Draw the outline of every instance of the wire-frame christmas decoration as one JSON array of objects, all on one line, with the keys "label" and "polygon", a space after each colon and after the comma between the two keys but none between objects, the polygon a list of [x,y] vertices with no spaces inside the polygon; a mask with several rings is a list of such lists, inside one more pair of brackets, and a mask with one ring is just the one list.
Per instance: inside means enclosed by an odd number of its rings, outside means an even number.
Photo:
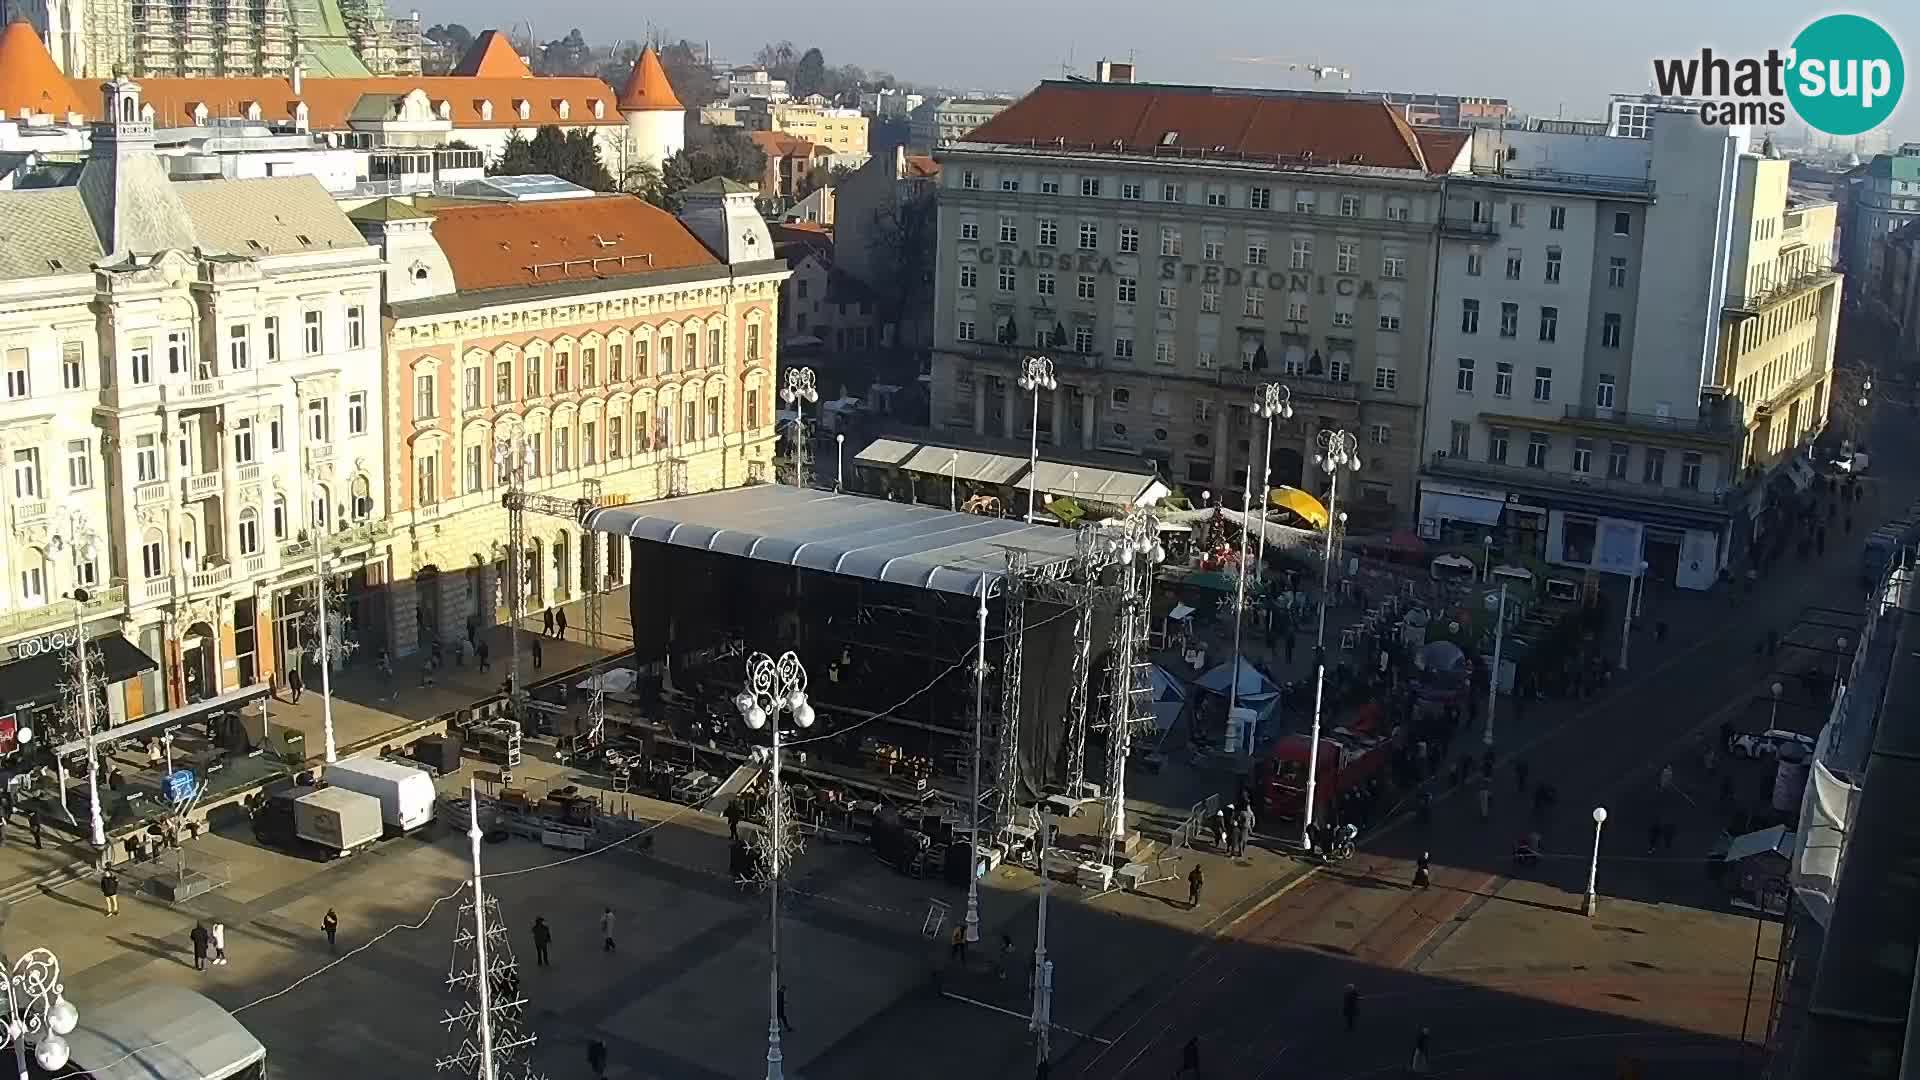
[{"label": "wire-frame christmas decoration", "polygon": [[[330,658],[322,653],[331,653],[331,670],[338,671],[360,646],[348,632],[351,627],[343,577],[329,573],[325,582],[316,577],[316,594],[312,606],[302,619],[302,631],[307,657],[316,667],[327,665]],[[323,616],[326,620],[324,635],[319,621]]]},{"label": "wire-frame christmas decoration", "polygon": [[542,1080],[531,1064],[531,1049],[538,1039],[527,1026],[528,1003],[523,995],[509,936],[495,899],[485,893],[478,860],[482,833],[478,823],[477,800],[470,794],[472,878],[461,908],[448,979],[449,990],[464,995],[458,1008],[446,1010],[442,1023],[448,1030],[453,1049],[435,1062],[436,1069],[476,1080]]},{"label": "wire-frame christmas decoration", "polygon": [[[87,764],[89,772],[89,806],[91,835],[96,845],[104,844],[104,825],[98,788],[99,774],[96,743],[91,739],[92,730],[105,706],[106,683],[103,658],[99,650],[87,648],[83,635],[76,629],[74,645],[63,654],[61,679],[59,687],[64,730],[59,733],[38,733],[44,746],[55,747],[70,739],[87,740]],[[69,824],[77,825],[66,801],[66,784],[60,784],[62,810]]]}]

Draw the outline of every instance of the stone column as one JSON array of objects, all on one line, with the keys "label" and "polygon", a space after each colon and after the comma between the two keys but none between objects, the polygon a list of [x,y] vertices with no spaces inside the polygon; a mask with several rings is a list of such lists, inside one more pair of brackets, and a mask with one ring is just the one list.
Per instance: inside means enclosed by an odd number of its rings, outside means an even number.
[{"label": "stone column", "polygon": [[483,629],[497,624],[501,586],[499,564],[489,561],[480,568],[480,595],[476,604],[479,623]]},{"label": "stone column", "polygon": [[1004,438],[1012,439],[1016,437],[1017,429],[1017,411],[1021,405],[1020,398],[1022,392],[1013,378],[1002,379],[1003,404],[1002,425]]},{"label": "stone column", "polygon": [[1056,446],[1064,446],[1064,415],[1065,409],[1064,400],[1067,393],[1067,388],[1064,384],[1051,393],[1052,443]]},{"label": "stone column", "polygon": [[418,622],[419,603],[416,583],[411,579],[393,582],[389,587],[391,625],[389,630],[393,656],[397,658],[413,655],[419,647]]},{"label": "stone column", "polygon": [[1096,409],[1095,404],[1099,392],[1096,386],[1083,387],[1081,410],[1082,414],[1081,437],[1081,449],[1092,450],[1095,444]]},{"label": "stone column", "polygon": [[468,609],[468,597],[469,585],[464,571],[443,572],[437,576],[439,599],[437,607],[438,625],[434,628],[442,641],[450,650],[454,642],[463,641],[465,637],[465,619]]}]

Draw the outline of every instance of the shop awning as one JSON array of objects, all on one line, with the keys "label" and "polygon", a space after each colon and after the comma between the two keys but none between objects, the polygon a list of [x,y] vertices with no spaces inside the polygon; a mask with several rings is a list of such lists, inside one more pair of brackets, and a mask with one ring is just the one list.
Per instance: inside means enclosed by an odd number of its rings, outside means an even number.
[{"label": "shop awning", "polygon": [[[71,654],[67,648],[58,648],[0,665],[0,713],[57,701],[62,695],[62,684],[67,681],[67,661]],[[158,667],[157,662],[145,654],[122,634],[116,631],[92,638],[88,643],[89,655],[97,653],[104,682],[110,686]]]},{"label": "shop awning", "polygon": [[1465,521],[1488,525],[1496,524],[1499,520],[1505,504],[1499,501],[1449,493],[1423,492],[1421,498],[1421,518],[1427,519]]}]

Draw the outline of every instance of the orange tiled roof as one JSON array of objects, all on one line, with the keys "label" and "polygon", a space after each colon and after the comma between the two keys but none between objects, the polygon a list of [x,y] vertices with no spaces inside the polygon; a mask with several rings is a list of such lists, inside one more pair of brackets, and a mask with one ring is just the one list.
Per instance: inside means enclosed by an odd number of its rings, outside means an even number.
[{"label": "orange tiled roof", "polygon": [[10,23],[0,35],[0,108],[10,120],[28,113],[49,114],[63,118],[70,112],[89,112],[82,102],[98,99],[98,82],[90,95],[77,94],[61,74],[44,45],[30,24],[22,19]]},{"label": "orange tiled roof", "polygon": [[1047,81],[965,137],[968,142],[1047,145],[1063,138],[1068,148],[1111,150],[1194,157],[1217,151],[1249,158],[1300,158],[1310,154],[1315,162],[1426,170],[1426,165],[1411,127],[1384,100],[1343,95],[1146,84],[1111,84]]},{"label": "orange tiled roof", "polygon": [[1413,126],[1413,131],[1429,168],[1436,172],[1444,172],[1451,167],[1463,148],[1471,140],[1472,134],[1468,129],[1459,128]]},{"label": "orange tiled roof", "polygon": [[666,110],[683,111],[684,107],[675,94],[668,77],[652,45],[647,45],[636,62],[618,98],[618,107],[624,111],[653,111]]},{"label": "orange tiled roof", "polygon": [[941,166],[933,157],[922,155],[906,155],[905,160],[907,178],[931,178],[938,177],[941,172]]},{"label": "orange tiled roof", "polygon": [[451,72],[453,76],[491,78],[529,78],[534,75],[504,34],[497,30],[489,29],[482,32],[456,67]]},{"label": "orange tiled roof", "polygon": [[672,215],[633,196],[611,195],[540,202],[447,207],[434,211],[433,235],[449,260],[457,288],[466,291],[604,278],[661,270],[720,265],[710,251]]},{"label": "orange tiled roof", "polygon": [[786,133],[767,131],[754,131],[749,133],[750,140],[768,156],[809,157],[824,149],[830,154],[830,149],[818,147],[809,141]]}]

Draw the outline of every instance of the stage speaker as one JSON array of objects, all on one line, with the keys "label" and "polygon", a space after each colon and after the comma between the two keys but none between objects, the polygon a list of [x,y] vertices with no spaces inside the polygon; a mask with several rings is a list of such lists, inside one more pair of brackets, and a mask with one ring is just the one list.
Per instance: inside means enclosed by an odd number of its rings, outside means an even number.
[{"label": "stage speaker", "polygon": [[461,740],[455,735],[450,734],[445,736],[430,736],[416,741],[411,748],[412,758],[440,774],[456,772],[461,766]]}]

